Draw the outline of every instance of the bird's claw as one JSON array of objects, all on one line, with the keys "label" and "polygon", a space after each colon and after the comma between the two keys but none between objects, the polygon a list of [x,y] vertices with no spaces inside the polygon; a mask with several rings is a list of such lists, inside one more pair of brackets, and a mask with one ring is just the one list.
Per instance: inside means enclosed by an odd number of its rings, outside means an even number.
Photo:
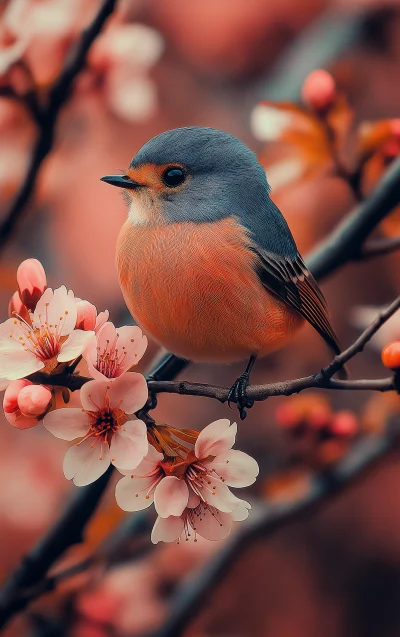
[{"label": "bird's claw", "polygon": [[235,382],[230,389],[228,395],[228,406],[231,407],[231,403],[235,402],[238,408],[241,421],[245,419],[247,415],[246,409],[250,409],[254,404],[254,400],[248,399],[246,395],[246,391],[249,381],[249,373],[243,373]]}]

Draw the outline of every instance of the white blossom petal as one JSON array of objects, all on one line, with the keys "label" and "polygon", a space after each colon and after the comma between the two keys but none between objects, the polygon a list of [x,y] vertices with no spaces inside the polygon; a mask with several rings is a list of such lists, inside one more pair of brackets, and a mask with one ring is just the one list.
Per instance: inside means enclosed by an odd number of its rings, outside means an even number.
[{"label": "white blossom petal", "polygon": [[[221,540],[227,537],[231,532],[233,519],[231,513],[223,513],[210,507],[204,509],[195,521],[193,528],[200,535],[206,539],[213,541]],[[192,526],[192,517],[190,520]]]},{"label": "white blossom petal", "polygon": [[168,518],[164,518],[158,517],[154,525],[151,535],[151,539],[152,543],[156,544],[161,541],[166,542],[175,542],[181,535],[184,528],[184,523],[182,518],[172,516]]},{"label": "white blossom petal", "polygon": [[91,438],[73,446],[68,450],[64,458],[63,469],[66,478],[73,481],[76,486],[85,486],[93,482],[103,475],[110,465],[110,456],[108,446],[104,444],[95,444]]},{"label": "white blossom petal", "polygon": [[223,454],[227,452],[234,445],[237,431],[237,426],[235,422],[231,425],[229,419],[219,419],[205,427],[200,433],[195,444],[195,456],[200,459]]},{"label": "white blossom petal", "polygon": [[108,393],[110,404],[112,408],[117,407],[130,414],[134,413],[144,406],[148,398],[148,392],[146,380],[142,374],[128,372],[110,382],[110,389]]},{"label": "white blossom petal", "polygon": [[178,516],[182,514],[186,507],[188,502],[189,496],[188,488],[185,481],[174,476],[167,476],[157,485],[154,496],[155,508],[160,517],[167,518],[170,516]]},{"label": "white blossom petal", "polygon": [[111,460],[116,467],[125,470],[134,470],[142,461],[148,452],[147,426],[140,420],[126,422],[112,437],[110,448]]},{"label": "white blossom petal", "polygon": [[154,491],[149,490],[154,480],[154,476],[136,478],[128,475],[119,480],[116,486],[115,496],[118,506],[125,511],[138,511],[149,507],[154,502]]},{"label": "white blossom petal", "polygon": [[62,344],[60,352],[57,358],[58,362],[67,362],[72,360],[81,355],[88,344],[91,340],[95,340],[95,335],[94,331],[74,330],[69,336],[66,341]]},{"label": "white blossom petal", "polygon": [[54,436],[63,440],[71,441],[83,437],[88,433],[90,425],[88,415],[79,408],[63,408],[52,411],[45,416],[43,422],[45,428]]},{"label": "white blossom petal", "polygon": [[229,450],[226,454],[220,455],[214,458],[211,462],[207,463],[207,466],[215,470],[228,486],[235,487],[247,487],[254,483],[259,473],[259,467],[257,462],[249,455],[239,450]]}]

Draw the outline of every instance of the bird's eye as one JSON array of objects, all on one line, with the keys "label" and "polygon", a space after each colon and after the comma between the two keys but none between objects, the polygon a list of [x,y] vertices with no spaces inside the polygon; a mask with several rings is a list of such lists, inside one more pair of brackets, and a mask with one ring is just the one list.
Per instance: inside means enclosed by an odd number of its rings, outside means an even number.
[{"label": "bird's eye", "polygon": [[162,175],[162,179],[165,185],[170,188],[174,188],[180,185],[184,182],[186,178],[186,174],[183,169],[177,166],[170,166],[164,171]]}]

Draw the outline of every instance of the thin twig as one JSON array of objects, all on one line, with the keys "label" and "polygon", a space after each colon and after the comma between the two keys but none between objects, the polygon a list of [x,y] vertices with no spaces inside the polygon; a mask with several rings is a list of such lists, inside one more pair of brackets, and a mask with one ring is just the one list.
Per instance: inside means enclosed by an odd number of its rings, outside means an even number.
[{"label": "thin twig", "polygon": [[53,147],[55,130],[58,117],[61,110],[66,103],[70,96],[75,78],[86,64],[87,54],[92,44],[102,29],[105,23],[114,10],[117,0],[103,0],[99,11],[90,25],[83,33],[80,41],[72,58],[66,65],[58,80],[50,91],[48,104],[41,114],[39,119],[34,112],[35,119],[39,122],[39,131],[25,179],[18,192],[9,211],[0,227],[0,250],[3,249],[23,214],[35,187],[35,182],[43,161]]},{"label": "thin twig", "polygon": [[361,249],[359,253],[355,256],[355,260],[365,260],[389,254],[396,251],[400,249],[400,237],[390,237],[392,238],[373,239],[369,240]]},{"label": "thin twig", "polygon": [[364,242],[381,221],[389,214],[394,207],[400,203],[400,156],[390,166],[369,198],[363,202],[337,226],[331,234],[325,239],[320,244],[307,259],[307,265],[318,280],[323,278],[335,270],[354,259],[359,252]]},{"label": "thin twig", "polygon": [[355,444],[346,457],[327,473],[313,478],[304,496],[269,505],[259,512],[254,511],[247,522],[242,524],[235,536],[199,570],[183,582],[176,592],[172,601],[170,617],[158,631],[152,633],[152,637],[179,637],[200,612],[211,595],[215,593],[215,588],[228,574],[239,558],[254,541],[265,539],[277,531],[318,511],[351,484],[361,479],[388,455],[397,451],[399,440],[398,426],[396,431],[390,431],[380,438],[367,438]]},{"label": "thin twig", "polygon": [[[393,377],[378,379],[367,379],[340,381],[331,378],[348,362],[363,350],[365,346],[386,321],[400,308],[400,295],[383,311],[376,318],[348,348],[334,358],[331,363],[316,373],[306,377],[261,385],[249,385],[246,390],[246,397],[251,400],[262,401],[273,396],[288,396],[312,388],[343,390],[376,391],[384,392],[398,390]],[[159,375],[155,374],[148,377],[148,387],[150,392],[155,394],[166,393],[210,398],[215,399],[223,403],[228,400],[229,388],[200,383],[191,383],[186,381],[152,380]],[[64,373],[54,375],[39,372],[29,377],[40,384],[64,386],[73,391],[79,388],[92,379]],[[230,401],[234,403],[234,398]]]}]

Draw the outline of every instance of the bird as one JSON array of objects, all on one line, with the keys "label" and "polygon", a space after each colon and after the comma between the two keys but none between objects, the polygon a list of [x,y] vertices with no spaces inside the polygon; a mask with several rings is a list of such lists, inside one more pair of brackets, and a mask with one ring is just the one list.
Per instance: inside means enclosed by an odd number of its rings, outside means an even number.
[{"label": "bird", "polygon": [[229,390],[229,403],[236,402],[242,420],[253,403],[245,394],[256,357],[265,356],[286,344],[307,320],[337,355],[341,348],[329,318],[325,297],[299,252],[286,220],[271,198],[271,191],[264,168],[258,163],[256,155],[239,139],[223,131],[205,127],[183,127],[163,132],[143,145],[134,157],[124,174],[103,176],[102,181],[122,189],[129,211],[117,240],[116,259],[120,286],[127,306],[136,323],[157,342],[178,357],[192,361],[227,363],[248,359],[246,368]]}]

